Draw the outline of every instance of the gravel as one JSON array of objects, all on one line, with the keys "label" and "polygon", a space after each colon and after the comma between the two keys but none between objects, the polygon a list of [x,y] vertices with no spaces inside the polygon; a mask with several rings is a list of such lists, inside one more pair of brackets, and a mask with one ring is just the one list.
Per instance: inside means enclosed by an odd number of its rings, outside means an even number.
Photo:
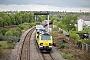
[{"label": "gravel", "polygon": [[30,44],[30,60],[41,60],[39,53],[36,48],[36,46],[35,42],[36,44],[35,39],[35,30],[31,37]]},{"label": "gravel", "polygon": [[60,53],[56,47],[53,47],[51,53],[51,54],[54,59],[55,60],[65,60]]},{"label": "gravel", "polygon": [[8,53],[7,51],[7,53],[2,55],[1,57],[0,55],[0,60],[10,60],[11,52],[11,48]]}]

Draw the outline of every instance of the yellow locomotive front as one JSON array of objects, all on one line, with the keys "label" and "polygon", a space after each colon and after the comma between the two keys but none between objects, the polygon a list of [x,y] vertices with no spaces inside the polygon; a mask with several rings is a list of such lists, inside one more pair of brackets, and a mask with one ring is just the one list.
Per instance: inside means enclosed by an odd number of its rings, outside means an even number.
[{"label": "yellow locomotive front", "polygon": [[40,50],[51,51],[52,49],[53,41],[52,40],[52,36],[48,35],[39,35],[38,45]]}]

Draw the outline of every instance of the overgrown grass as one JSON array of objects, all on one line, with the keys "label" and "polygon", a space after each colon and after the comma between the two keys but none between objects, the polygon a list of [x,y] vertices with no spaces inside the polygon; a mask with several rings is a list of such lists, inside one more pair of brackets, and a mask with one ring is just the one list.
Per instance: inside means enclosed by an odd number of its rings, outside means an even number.
[{"label": "overgrown grass", "polygon": [[65,54],[67,53],[62,53],[63,58],[68,59],[69,59],[75,55],[73,53]]},{"label": "overgrown grass", "polygon": [[62,45],[62,41],[65,37],[64,33],[63,35],[61,31],[55,31],[53,28],[53,32],[49,33],[51,34],[53,38],[53,41],[57,47],[58,45],[60,49],[60,45]]},{"label": "overgrown grass", "polygon": [[[9,29],[8,30],[5,28],[1,29],[0,32],[0,36],[4,35],[9,36],[18,36],[19,35],[20,37],[21,33],[22,33],[26,31],[28,29],[36,25],[35,21],[34,23],[24,23],[19,25],[18,27]],[[15,44],[15,43],[13,39],[8,39],[7,41],[3,41],[3,39],[0,39],[0,55],[7,53],[9,50],[14,48]]]},{"label": "overgrown grass", "polygon": [[0,55],[7,53],[9,50],[9,49],[13,49],[15,44],[13,43],[7,43],[7,41],[0,41]]},{"label": "overgrown grass", "polygon": [[76,41],[76,42],[81,38],[76,35],[76,32],[72,31],[70,34],[70,38]]},{"label": "overgrown grass", "polygon": [[12,43],[7,43],[7,41],[0,41],[0,45],[2,45],[0,47],[4,49],[10,49],[14,48],[14,45],[16,44]]},{"label": "overgrown grass", "polygon": [[66,44],[64,42],[60,47],[60,49],[64,49],[66,46]]},{"label": "overgrown grass", "polygon": [[[72,43],[63,43],[62,38],[66,37],[61,33],[63,32],[58,31],[53,29],[53,33],[52,31],[51,34],[53,37],[54,42],[56,43],[56,47],[61,51],[63,58],[65,58],[67,60],[90,60],[90,53],[86,53],[85,51],[78,49],[77,45]],[[71,38],[76,41],[80,40],[80,39],[76,34],[77,32],[72,31],[70,34],[70,38]],[[90,44],[90,39],[85,39],[87,40],[82,40],[82,42],[84,42],[88,44]]]},{"label": "overgrown grass", "polygon": [[90,45],[90,39],[86,39],[88,40],[83,40],[85,43]]},{"label": "overgrown grass", "polygon": [[3,50],[0,46],[0,56],[2,54]]}]

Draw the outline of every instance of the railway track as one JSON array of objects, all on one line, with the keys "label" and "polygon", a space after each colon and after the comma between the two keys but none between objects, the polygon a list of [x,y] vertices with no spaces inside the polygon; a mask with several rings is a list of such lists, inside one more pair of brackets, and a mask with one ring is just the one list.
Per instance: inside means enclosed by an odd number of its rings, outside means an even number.
[{"label": "railway track", "polygon": [[51,52],[41,52],[38,47],[37,41],[35,41],[36,48],[39,54],[40,58],[40,60],[56,60],[52,57]]},{"label": "railway track", "polygon": [[[40,52],[40,51],[37,44],[35,36],[35,28],[30,28],[32,29],[28,30],[26,34],[22,36],[25,37],[19,41],[21,41],[20,46],[18,46],[19,48],[19,50],[17,50],[18,54],[17,55],[17,59],[11,59],[14,60],[61,60],[59,59],[64,60],[60,57],[58,56],[60,56],[58,52],[54,51],[56,49],[53,50],[53,54],[52,52],[48,53],[44,53]],[[14,56],[16,56],[15,54]],[[58,53],[58,54],[57,55],[57,53]]]},{"label": "railway track", "polygon": [[30,39],[32,34],[35,29],[36,28],[32,28],[27,34],[24,39],[21,49],[20,58],[20,60],[30,60]]},{"label": "railway track", "polygon": [[43,60],[54,60],[54,59],[51,55],[50,53],[42,53]]},{"label": "railway track", "polygon": [[[32,46],[31,48],[32,42],[31,41],[33,40],[30,40],[31,38],[32,33],[34,32],[35,28],[34,28],[30,30],[25,37],[23,42],[20,55],[20,59],[18,60],[33,60],[33,56],[34,57],[32,53]],[[38,56],[39,54],[39,60],[54,60],[50,54],[51,53],[41,53],[38,47],[38,45],[35,45],[37,50],[39,51]],[[34,38],[34,43],[36,43],[35,40]],[[35,38],[35,35],[34,36]],[[33,47],[33,49],[34,49],[34,48]],[[30,49],[31,49],[31,50],[30,51]]]}]

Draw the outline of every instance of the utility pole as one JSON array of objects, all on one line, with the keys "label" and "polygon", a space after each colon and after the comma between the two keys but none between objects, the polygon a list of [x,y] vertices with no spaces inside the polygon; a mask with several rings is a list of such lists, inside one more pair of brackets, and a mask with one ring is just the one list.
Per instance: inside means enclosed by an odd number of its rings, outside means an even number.
[{"label": "utility pole", "polygon": [[80,8],[80,13],[82,13],[82,10]]},{"label": "utility pole", "polygon": [[48,16],[48,33],[49,31],[49,14]]}]

